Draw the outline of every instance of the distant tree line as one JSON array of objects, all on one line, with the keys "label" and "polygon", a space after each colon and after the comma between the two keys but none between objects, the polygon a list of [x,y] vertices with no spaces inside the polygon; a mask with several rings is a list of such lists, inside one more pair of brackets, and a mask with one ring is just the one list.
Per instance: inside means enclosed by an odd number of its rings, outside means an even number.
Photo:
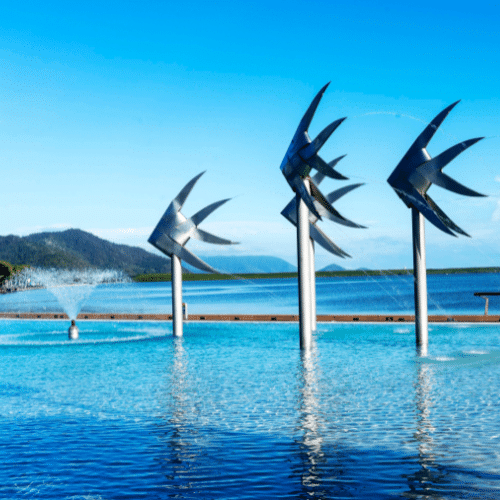
[{"label": "distant tree line", "polygon": [[8,262],[4,261],[0,261],[0,285],[2,284],[11,277],[14,271],[13,266],[13,265]]}]

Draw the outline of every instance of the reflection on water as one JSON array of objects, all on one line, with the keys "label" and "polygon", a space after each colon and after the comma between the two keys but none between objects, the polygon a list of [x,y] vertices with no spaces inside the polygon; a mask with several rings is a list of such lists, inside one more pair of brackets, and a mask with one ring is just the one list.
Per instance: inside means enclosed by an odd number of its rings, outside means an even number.
[{"label": "reflection on water", "polygon": [[407,476],[407,478],[410,489],[408,496],[410,498],[421,498],[423,499],[434,498],[433,493],[436,484],[442,480],[443,476],[437,470],[436,457],[434,447],[433,433],[436,431],[432,423],[431,415],[432,401],[432,374],[433,369],[430,365],[418,363],[416,371],[415,394],[415,421],[416,427],[414,437],[417,448],[417,462],[420,468],[414,473]]},{"label": "reflection on water", "polygon": [[[0,498],[74,499],[85,498],[182,499],[319,499],[348,498],[373,500],[395,498],[446,500],[466,498],[500,499],[500,419],[498,391],[500,384],[500,333],[497,326],[459,327],[441,324],[433,329],[428,356],[415,356],[413,331],[403,332],[397,326],[321,324],[310,352],[300,352],[296,324],[188,324],[183,338],[172,338],[170,323],[87,322],[88,335],[108,338],[108,342],[52,343],[60,322],[0,321]],[[19,342],[20,335],[36,336],[38,343]]]},{"label": "reflection on water", "polygon": [[320,398],[318,382],[316,373],[318,369],[317,348],[315,340],[313,338],[311,349],[300,351],[300,362],[297,376],[298,380],[298,424],[301,440],[299,444],[302,465],[301,480],[303,492],[309,498],[324,498],[321,493],[322,477],[321,464],[325,462],[322,447],[323,438],[320,417]]},{"label": "reflection on water", "polygon": [[166,446],[164,451],[167,455],[161,458],[168,471],[166,477],[168,484],[167,488],[175,490],[180,486],[186,488],[186,481],[182,477],[196,466],[196,455],[191,449],[191,440],[186,438],[185,434],[188,430],[187,414],[189,401],[188,380],[188,360],[183,344],[183,338],[172,338],[173,348],[173,358],[171,362],[171,368],[168,374],[168,396],[166,400],[167,404],[165,408],[166,433],[164,437]]}]

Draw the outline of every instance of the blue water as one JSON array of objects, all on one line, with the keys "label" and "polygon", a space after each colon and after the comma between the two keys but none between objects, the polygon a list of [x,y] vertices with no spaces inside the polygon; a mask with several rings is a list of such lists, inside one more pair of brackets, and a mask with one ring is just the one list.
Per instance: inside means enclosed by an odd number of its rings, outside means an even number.
[{"label": "blue water", "polygon": [[[349,498],[362,499],[499,499],[500,491],[500,325],[431,324],[428,357],[416,355],[413,325],[320,324],[311,354],[300,353],[297,324],[227,323],[187,323],[183,339],[174,339],[170,322],[107,322],[79,321],[80,340],[67,341],[68,321],[0,320],[0,498],[81,499],[313,499]],[[150,312],[166,298],[165,286],[156,285],[98,288],[84,308],[101,310],[129,301]],[[230,284],[208,284],[215,297],[225,293],[228,304],[245,305],[252,313],[265,305],[257,294],[235,299],[226,289],[233,288],[236,296],[247,293]],[[357,308],[361,301],[351,287],[327,286],[357,297]],[[192,294],[202,306],[202,284]],[[53,307],[48,296],[36,306]],[[457,300],[451,306],[462,312],[464,301]],[[479,299],[477,314],[483,311],[484,302]],[[365,310],[378,310],[365,300]],[[352,299],[343,298],[347,308]]]},{"label": "blue water", "polygon": [[[251,280],[196,282],[183,282],[183,299],[188,305],[189,313],[198,314],[298,314],[297,279],[276,279],[272,280]],[[374,277],[367,276],[347,278],[317,278],[317,314],[369,313],[378,314],[410,314],[414,313],[413,294],[413,275],[398,276],[389,275]],[[485,301],[473,295],[476,291],[500,291],[500,273],[489,273],[485,274],[428,275],[429,314],[483,314]],[[98,286],[87,301],[83,304],[81,312],[152,313],[171,313],[171,283],[130,283]],[[62,312],[62,308],[54,297],[45,289],[0,296],[0,311]],[[500,297],[491,297],[489,309],[491,314],[500,314]]]},{"label": "blue water", "polygon": [[65,341],[65,322],[2,320],[0,340],[1,371],[0,380],[0,498],[122,499],[127,498],[204,498],[223,499],[246,498],[500,498],[500,419],[498,389],[500,382],[500,332],[497,326],[444,325],[431,328],[430,356],[421,359],[415,354],[413,328],[403,325],[320,325],[313,352],[307,357],[299,351],[297,327],[292,324],[186,324],[184,339],[173,339],[169,323],[80,322],[81,336],[78,342]]}]

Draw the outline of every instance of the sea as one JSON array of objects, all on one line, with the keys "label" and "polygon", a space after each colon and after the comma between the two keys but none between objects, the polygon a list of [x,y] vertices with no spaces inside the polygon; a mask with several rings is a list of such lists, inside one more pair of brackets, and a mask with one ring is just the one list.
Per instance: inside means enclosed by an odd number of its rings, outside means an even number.
[{"label": "sea", "polygon": [[[183,286],[183,301],[188,305],[188,312],[195,314],[298,314],[298,287],[296,278],[282,279],[251,279],[235,276],[233,280],[207,281],[184,281]],[[316,279],[317,314],[387,314],[414,314],[414,282],[412,273],[398,275],[387,272],[377,276],[365,276]],[[131,283],[104,284],[94,287],[88,299],[89,292],[79,290],[82,299],[78,310],[82,313],[151,313],[164,314],[171,313],[171,282],[145,283]],[[500,273],[465,274],[428,274],[428,302],[429,314],[483,314],[485,306],[484,298],[473,296],[475,292],[500,291]],[[65,308],[61,305],[65,298],[60,286],[51,293],[45,289],[37,289],[27,292],[7,294],[0,297],[0,312],[64,312]],[[489,298],[489,313],[500,314],[500,297]],[[68,288],[69,301],[76,292],[80,287]]]},{"label": "sea", "polygon": [[[297,323],[186,323],[183,338],[174,338],[170,321],[78,321],[81,337],[75,342],[67,339],[68,320],[1,319],[0,328],[0,498],[11,499],[337,499],[500,499],[500,324],[456,323],[430,324],[428,352],[424,357],[416,348],[413,324],[318,323],[311,351],[300,351]],[[184,299],[192,313],[297,313],[297,280],[240,280],[184,282]],[[413,312],[413,277],[389,276],[317,279],[318,314]],[[473,295],[478,291],[500,291],[499,274],[428,275],[429,311],[436,314],[484,314],[484,300]],[[81,305],[81,312],[171,312],[170,283],[121,283],[96,286]],[[0,295],[0,311],[63,311],[53,294],[45,289]],[[500,303],[490,299],[490,314],[500,314]]]}]

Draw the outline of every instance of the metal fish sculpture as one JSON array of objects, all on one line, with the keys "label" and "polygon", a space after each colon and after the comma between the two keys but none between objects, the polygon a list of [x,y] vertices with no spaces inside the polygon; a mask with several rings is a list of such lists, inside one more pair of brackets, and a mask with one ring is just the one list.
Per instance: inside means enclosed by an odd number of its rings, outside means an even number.
[{"label": "metal fish sculpture", "polygon": [[437,205],[427,194],[429,187],[433,184],[462,195],[473,196],[485,196],[462,185],[442,172],[443,168],[461,153],[474,144],[480,141],[483,137],[466,140],[450,148],[432,159],[426,149],[428,144],[441,124],[450,112],[460,101],[457,101],[446,108],[437,115],[418,137],[389,177],[388,182],[398,195],[409,208],[415,208],[430,222],[444,232],[454,236],[458,233],[465,236],[470,236],[455,224]]},{"label": "metal fish sculpture", "polygon": [[[311,212],[309,214],[309,229],[311,238],[329,252],[343,258],[351,256],[341,249],[326,236],[317,225],[319,218]],[[314,200],[314,205],[318,213],[322,216],[332,221],[349,227],[358,228],[365,228],[365,226],[360,225],[349,220],[342,216],[337,210],[332,207],[333,212],[327,210],[316,200]],[[281,213],[285,218],[295,226],[297,226],[297,208],[296,197],[294,197]],[[346,186],[334,191],[326,196],[326,200],[331,204],[347,193],[363,185],[362,183]],[[324,177],[323,173],[317,173],[312,179],[316,186],[320,184]]]},{"label": "metal fish sculpture", "polygon": [[333,214],[335,213],[333,208],[314,182],[310,182],[311,195],[304,185],[304,179],[309,178],[310,170],[314,169],[326,176],[335,179],[346,180],[347,178],[335,170],[335,166],[342,157],[337,158],[329,163],[326,162],[317,154],[330,136],[346,118],[339,119],[328,125],[312,142],[308,134],[308,129],[320,101],[329,83],[318,92],[301,120],[280,167],[282,172],[293,191],[298,193],[309,209],[317,218],[321,219],[320,213],[315,205],[314,199],[327,211]]},{"label": "metal fish sculpture", "polygon": [[208,243],[228,245],[236,243],[229,240],[221,238],[198,228],[199,224],[216,209],[230,200],[226,199],[214,203],[204,208],[188,219],[180,212],[187,197],[198,180],[205,172],[202,172],[189,181],[169,206],[148,240],[148,242],[165,254],[171,257],[175,255],[187,263],[198,269],[212,273],[218,273],[218,271],[203,261],[184,247],[191,237]]}]

